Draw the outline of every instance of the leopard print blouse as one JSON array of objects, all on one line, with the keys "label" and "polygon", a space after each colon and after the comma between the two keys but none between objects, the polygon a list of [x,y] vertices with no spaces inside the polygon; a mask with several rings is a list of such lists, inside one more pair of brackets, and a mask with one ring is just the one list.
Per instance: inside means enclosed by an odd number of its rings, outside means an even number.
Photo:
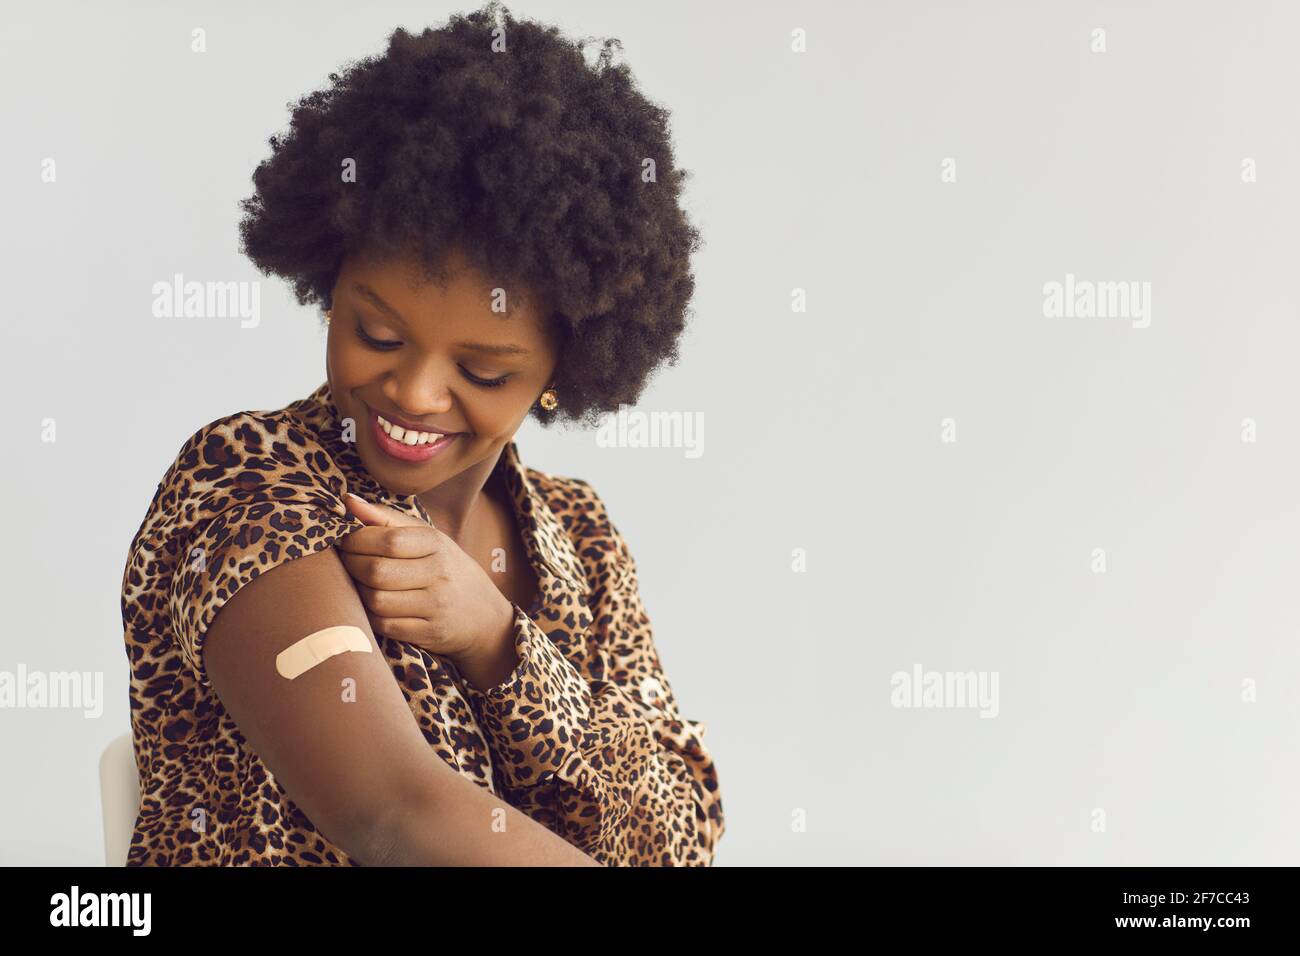
[{"label": "leopard print blouse", "polygon": [[[429,748],[454,770],[513,805],[605,865],[709,865],[725,826],[717,773],[703,741],[705,724],[683,718],[659,659],[639,593],[635,561],[592,486],[578,479],[557,477],[525,467],[512,440],[496,464],[512,497],[521,535],[541,589],[534,608],[513,608],[517,670],[501,684],[484,692],[460,678],[451,662],[414,645],[375,635]],[[430,520],[416,496],[393,496],[370,476],[343,431],[327,383],[280,410],[242,412],[215,420],[187,439],[160,483],[130,548],[122,582],[121,606],[129,665],[132,732],[142,795],[126,865],[360,865],[322,835],[290,799],[224,709],[203,669],[203,640],[216,613],[244,584],[281,563],[325,549],[364,524],[344,507],[345,492]]]}]

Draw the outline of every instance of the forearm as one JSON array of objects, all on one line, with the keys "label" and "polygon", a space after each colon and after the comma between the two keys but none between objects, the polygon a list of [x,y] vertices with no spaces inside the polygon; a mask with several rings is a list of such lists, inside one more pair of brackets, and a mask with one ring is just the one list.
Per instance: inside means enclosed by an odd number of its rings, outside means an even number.
[{"label": "forearm", "polygon": [[391,813],[369,832],[367,858],[359,861],[368,866],[601,866],[596,860],[477,784],[458,776],[449,776],[440,792],[395,805]]}]

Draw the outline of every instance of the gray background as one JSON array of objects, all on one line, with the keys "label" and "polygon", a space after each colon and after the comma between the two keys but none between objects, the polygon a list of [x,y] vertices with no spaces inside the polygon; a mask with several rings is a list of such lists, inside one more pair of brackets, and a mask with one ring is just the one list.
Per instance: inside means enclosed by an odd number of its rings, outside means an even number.
[{"label": "gray background", "polygon": [[[705,450],[597,448],[593,434],[524,427],[517,437],[528,465],[592,482],[632,546],[665,667],[686,716],[706,722],[728,821],[716,864],[1297,864],[1300,852],[1297,435],[1296,183],[1296,7],[1235,3],[512,3],[512,12],[560,25],[568,35],[617,36],[644,91],[671,110],[691,215],[704,233],[693,324],[680,364],[659,374],[638,408],[703,414]],[[323,381],[323,332],[280,282],[263,278],[237,253],[237,204],[293,101],[350,59],[377,52],[395,25],[417,30],[468,4],[33,4],[0,35],[4,279],[5,603],[0,669],[102,670],[107,704],[98,721],[70,711],[0,710],[0,863],[102,863],[97,755],[129,726],[118,589],[128,544],[179,444],[202,424],[240,409],[280,407]],[[262,281],[261,326],[242,330],[237,319],[153,319],[151,286],[177,272],[201,281]],[[1001,713],[891,707],[890,675],[919,663],[928,670],[998,671]],[[1152,320],[1044,318],[1042,285],[1065,277],[1151,282]],[[207,29],[208,53],[190,53],[192,27]],[[39,181],[44,157],[58,160],[58,184]],[[58,421],[58,443],[40,443],[44,417]],[[1241,182],[1242,158],[1258,161],[1258,183]],[[791,289],[807,289],[808,312],[791,312]],[[956,158],[958,182],[939,181],[943,158]],[[1106,29],[1107,53],[1089,52],[1093,28]],[[807,573],[791,572],[792,549],[807,549]],[[807,29],[808,52],[790,52],[795,27]],[[1242,419],[1257,421],[1258,442],[1241,442]],[[942,419],[955,419],[958,441],[940,442]],[[1257,681],[1258,702],[1241,702],[1242,680]],[[1089,568],[1097,547],[1106,549],[1107,574]],[[1106,832],[1092,832],[1092,809],[1106,810]]]}]

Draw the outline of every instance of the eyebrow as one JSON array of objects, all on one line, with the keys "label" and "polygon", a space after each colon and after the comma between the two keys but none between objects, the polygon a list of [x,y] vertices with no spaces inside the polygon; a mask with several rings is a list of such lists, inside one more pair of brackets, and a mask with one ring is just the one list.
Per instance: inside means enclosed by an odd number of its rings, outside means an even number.
[{"label": "eyebrow", "polygon": [[[456,347],[493,355],[524,355],[529,354],[529,350],[521,346],[512,344],[492,344],[469,342],[456,343]],[[372,288],[361,282],[357,282],[353,285],[353,290],[386,314],[404,325],[408,325],[400,313],[375,292]]]}]

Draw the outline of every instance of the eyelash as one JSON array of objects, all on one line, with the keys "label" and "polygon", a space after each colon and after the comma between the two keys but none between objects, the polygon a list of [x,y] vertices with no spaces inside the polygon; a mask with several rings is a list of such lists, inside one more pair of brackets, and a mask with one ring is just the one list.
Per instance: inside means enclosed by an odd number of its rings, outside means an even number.
[{"label": "eyelash", "polygon": [[[379,351],[390,351],[402,343],[387,342],[375,339],[367,334],[358,323],[355,329],[358,338],[366,345]],[[461,366],[460,369],[467,379],[473,383],[488,388],[495,388],[503,386],[509,379],[509,375],[493,380],[485,380],[473,375]]]}]

